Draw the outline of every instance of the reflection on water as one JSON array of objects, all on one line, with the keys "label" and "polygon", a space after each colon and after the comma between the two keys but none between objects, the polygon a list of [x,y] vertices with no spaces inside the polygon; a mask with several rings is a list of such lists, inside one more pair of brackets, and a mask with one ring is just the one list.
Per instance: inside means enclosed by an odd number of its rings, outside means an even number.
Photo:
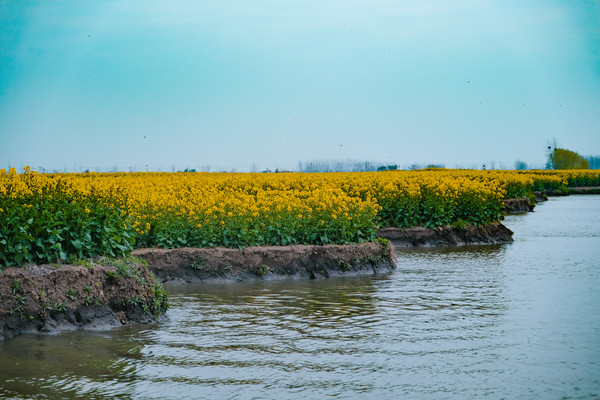
[{"label": "reflection on water", "polygon": [[[130,341],[125,329],[117,334],[109,333],[70,333],[53,336],[22,336],[0,343],[1,364],[0,369],[0,398],[75,398],[104,398],[117,397],[128,392],[127,387],[134,377],[130,375],[136,371],[132,361],[139,359],[143,345]],[[97,382],[103,382],[102,388],[98,386]]]},{"label": "reflection on water", "polygon": [[600,195],[551,199],[526,216],[507,217],[506,223],[515,233],[515,243],[503,246],[400,251],[398,271],[386,276],[240,284],[170,286],[172,307],[167,320],[153,326],[141,326],[99,333],[70,333],[51,337],[22,336],[0,343],[0,397],[13,398],[216,398],[244,399],[259,398],[455,398],[600,398],[600,295],[597,289],[600,283]]}]

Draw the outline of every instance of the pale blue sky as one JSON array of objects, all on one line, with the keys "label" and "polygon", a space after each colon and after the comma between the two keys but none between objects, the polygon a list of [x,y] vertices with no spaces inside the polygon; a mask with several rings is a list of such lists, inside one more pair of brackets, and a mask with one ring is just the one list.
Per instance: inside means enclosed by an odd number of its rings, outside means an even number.
[{"label": "pale blue sky", "polygon": [[556,138],[560,145],[586,155],[600,155],[600,3],[596,1],[410,1],[406,0],[332,1],[134,0],[0,1],[0,166],[78,170],[84,168],[163,169],[210,166],[216,169],[296,168],[299,160],[350,159],[396,163],[402,166],[431,163],[469,167],[495,163],[511,169],[517,159],[539,166],[544,164],[546,141]]}]

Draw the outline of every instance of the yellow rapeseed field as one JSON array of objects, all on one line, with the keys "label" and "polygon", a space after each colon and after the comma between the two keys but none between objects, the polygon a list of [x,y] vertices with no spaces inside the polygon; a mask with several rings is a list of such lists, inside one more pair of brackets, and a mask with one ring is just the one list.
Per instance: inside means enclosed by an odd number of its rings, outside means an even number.
[{"label": "yellow rapeseed field", "polygon": [[600,174],[596,171],[491,171],[435,169],[431,170],[352,173],[288,173],[275,174],[221,173],[123,173],[39,174],[27,168],[22,172],[0,170],[0,265],[18,265],[28,262],[64,261],[70,258],[85,258],[103,254],[122,255],[137,247],[196,247],[306,244],[353,243],[374,240],[376,231],[381,226],[409,227],[418,226],[434,227],[449,224],[486,224],[503,219],[503,199],[530,196],[534,190],[563,190],[567,186],[597,186]]}]

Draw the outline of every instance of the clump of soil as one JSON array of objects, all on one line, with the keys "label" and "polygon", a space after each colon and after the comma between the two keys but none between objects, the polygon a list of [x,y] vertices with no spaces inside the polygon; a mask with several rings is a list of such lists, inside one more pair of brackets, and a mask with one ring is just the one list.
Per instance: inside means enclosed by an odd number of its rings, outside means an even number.
[{"label": "clump of soil", "polygon": [[536,203],[532,203],[528,197],[522,197],[524,198],[512,199],[505,199],[504,202],[505,210],[506,214],[521,214],[533,211]]},{"label": "clump of soil", "polygon": [[161,286],[142,263],[126,260],[115,260],[118,266],[94,264],[90,263],[87,267],[70,265],[34,265],[17,268],[11,267],[0,270],[0,339],[12,337],[22,333],[53,333],[65,330],[90,329],[106,329],[133,322],[147,323],[155,321],[168,307],[166,295]]},{"label": "clump of soil", "polygon": [[463,228],[448,226],[440,227],[433,229],[421,227],[417,227],[402,229],[390,227],[378,230],[377,235],[388,240],[396,247],[419,247],[452,246],[492,244],[509,243],[513,242],[512,236],[513,232],[500,223],[493,223],[486,226],[467,226]]},{"label": "clump of soil", "polygon": [[145,249],[134,250],[134,255],[147,261],[149,268],[161,282],[171,281],[184,283],[189,282],[239,281],[264,279],[305,278],[311,279],[342,275],[374,274],[388,272],[395,268],[397,260],[393,247],[386,241],[348,245],[331,245],[317,246],[303,245],[250,247],[241,249],[219,248]]}]

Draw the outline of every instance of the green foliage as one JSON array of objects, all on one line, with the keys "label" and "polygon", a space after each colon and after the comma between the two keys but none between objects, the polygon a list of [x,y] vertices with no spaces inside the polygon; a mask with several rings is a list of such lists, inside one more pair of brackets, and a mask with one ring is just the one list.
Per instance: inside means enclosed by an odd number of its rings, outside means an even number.
[{"label": "green foliage", "polygon": [[66,262],[71,257],[86,259],[101,255],[118,256],[125,255],[133,249],[134,239],[134,232],[121,210],[123,205],[123,198],[116,194],[112,196],[98,194],[92,190],[86,194],[79,193],[67,182],[59,178],[55,180],[37,179],[37,174],[29,172],[19,175],[12,172],[8,174],[1,174],[0,179],[4,180],[4,192],[0,194],[0,266],[18,266],[28,263],[37,263]]},{"label": "green foliage", "polygon": [[523,181],[513,180],[515,181],[510,181],[506,182],[503,186],[506,192],[504,197],[507,199],[515,199],[519,198],[526,197],[532,192],[532,185],[528,184]]},{"label": "green foliage", "polygon": [[407,192],[407,190],[399,187],[397,192],[395,187],[388,187],[386,188],[381,188],[377,199],[379,204],[382,208],[378,215],[382,226],[391,226],[401,228],[411,227],[419,225],[421,219],[420,214],[420,198]]},{"label": "green foliage", "polygon": [[341,259],[338,260],[338,265],[342,270],[346,272],[346,271],[350,270],[350,269],[352,265],[348,261]]},{"label": "green foliage", "polygon": [[114,271],[106,271],[105,274],[106,278],[110,281],[116,281],[119,277],[119,276],[118,272]]},{"label": "green foliage", "polygon": [[52,311],[59,312],[66,312],[67,309],[65,300],[61,303],[55,303],[53,309],[52,307]]},{"label": "green foliage", "polygon": [[389,249],[391,248],[391,242],[387,239],[382,238],[378,237],[374,239],[375,244],[376,243],[379,243],[385,245],[386,248]]},{"label": "green foliage", "polygon": [[202,259],[200,258],[196,260],[190,265],[191,267],[192,268],[198,270],[203,270],[205,267],[205,261]]},{"label": "green foliage", "polygon": [[468,225],[469,227],[469,223],[459,218],[450,225],[453,227],[463,230],[467,228]]},{"label": "green foliage", "polygon": [[115,267],[115,271],[108,271],[105,273],[108,279],[115,280],[120,276],[135,278],[134,279],[142,284],[145,281],[141,275],[140,265],[146,267],[147,265],[146,261],[131,255],[125,257],[117,258],[109,257],[111,258],[106,258],[100,261],[101,266],[102,265]]},{"label": "green foliage", "polygon": [[375,212],[362,213],[354,212],[351,219],[345,218],[334,218],[329,211],[319,210],[316,205],[310,216],[304,214],[300,219],[296,210],[285,211],[280,210],[269,214],[265,213],[253,218],[249,218],[235,214],[220,221],[216,220],[211,224],[205,223],[201,229],[190,223],[187,217],[168,210],[159,211],[161,218],[152,222],[148,231],[137,236],[136,247],[182,248],[180,247],[217,247],[242,248],[250,246],[308,244],[336,244],[359,243],[373,240],[377,234],[374,222]]},{"label": "green foliage", "polygon": [[263,265],[259,268],[258,268],[256,273],[261,277],[263,277],[270,271],[270,267],[266,265]]},{"label": "green foliage", "polygon": [[560,176],[567,181],[567,186],[572,187],[579,187],[600,186],[600,170],[570,170],[568,171],[560,171]]},{"label": "green foliage", "polygon": [[84,259],[75,258],[71,263],[74,265],[84,266],[85,267],[89,269],[93,269],[93,264],[90,260]]},{"label": "green foliage", "polygon": [[18,293],[23,293],[23,288],[22,288],[20,280],[16,278],[14,278],[13,282],[11,285],[11,287],[13,295],[17,294]]},{"label": "green foliage", "polygon": [[150,285],[150,287],[152,294],[152,303],[150,308],[156,318],[160,317],[162,313],[166,311],[169,307],[168,295],[164,288],[163,288],[161,284],[156,281]]},{"label": "green foliage", "polygon": [[577,153],[566,149],[559,148],[555,148],[549,155],[549,164],[553,166],[553,169],[561,170],[570,169],[589,169],[589,162]]}]

